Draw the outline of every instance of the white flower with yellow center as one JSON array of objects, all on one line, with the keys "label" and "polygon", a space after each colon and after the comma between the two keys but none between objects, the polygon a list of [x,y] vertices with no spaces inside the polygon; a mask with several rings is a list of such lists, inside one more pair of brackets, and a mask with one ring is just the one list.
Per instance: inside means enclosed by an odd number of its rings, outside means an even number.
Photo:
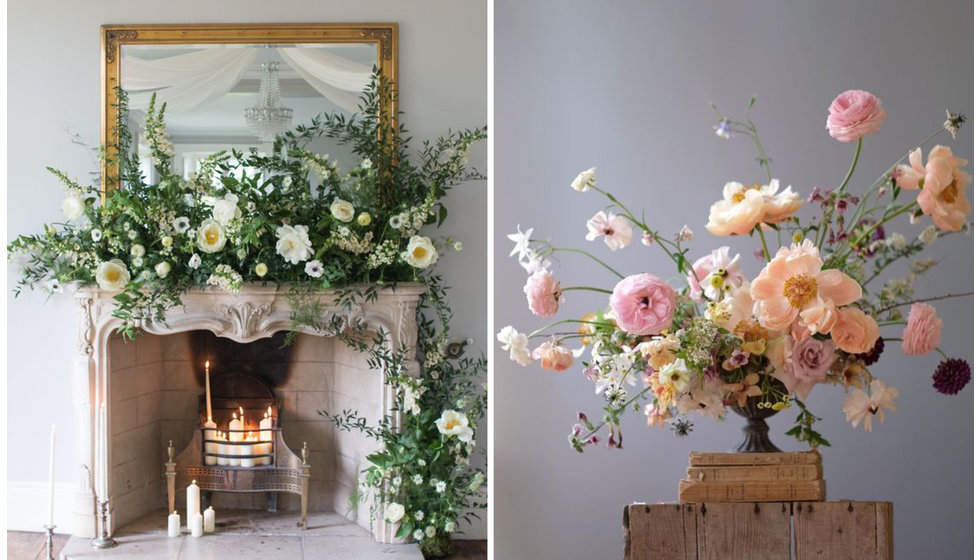
[{"label": "white flower with yellow center", "polygon": [[101,289],[113,291],[122,290],[130,280],[130,274],[124,263],[118,259],[104,262],[99,265],[96,271],[96,281]]},{"label": "white flower with yellow center", "polygon": [[331,214],[334,218],[342,222],[347,223],[354,219],[355,209],[352,203],[346,200],[338,199],[332,203],[330,208]]},{"label": "white flower with yellow center", "polygon": [[286,225],[276,229],[277,241],[276,248],[278,254],[282,256],[285,260],[295,265],[302,261],[308,260],[313,253],[312,248],[312,244],[308,236],[308,227],[303,225],[291,226]]},{"label": "white flower with yellow center", "polygon": [[206,253],[215,253],[223,249],[226,244],[227,240],[224,230],[220,223],[215,220],[206,220],[201,225],[197,232],[197,245],[200,250]]},{"label": "white flower with yellow center", "polygon": [[452,410],[445,410],[440,418],[435,421],[439,432],[448,436],[456,436],[461,442],[468,442],[472,438],[473,430],[468,425],[468,420],[466,416],[459,412]]},{"label": "white flower with yellow center", "polygon": [[72,195],[65,199],[62,204],[62,210],[65,216],[70,220],[74,220],[80,217],[84,214],[85,204],[81,197],[77,195]]},{"label": "white flower with yellow center", "polygon": [[438,254],[432,242],[428,237],[422,236],[412,236],[409,240],[407,250],[402,254],[402,258],[409,264],[414,267],[422,269],[426,268],[435,263],[438,258]]},{"label": "white flower with yellow center", "polygon": [[691,374],[684,359],[677,359],[661,368],[658,374],[658,380],[661,385],[668,386],[672,388],[675,394],[685,391],[689,385]]}]

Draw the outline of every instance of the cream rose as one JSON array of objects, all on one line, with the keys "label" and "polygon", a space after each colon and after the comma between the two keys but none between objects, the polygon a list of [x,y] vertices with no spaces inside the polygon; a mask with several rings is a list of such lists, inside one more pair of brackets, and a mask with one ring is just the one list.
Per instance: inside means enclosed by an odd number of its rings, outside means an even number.
[{"label": "cream rose", "polygon": [[346,223],[352,221],[354,218],[355,209],[352,203],[342,199],[338,199],[331,204],[330,210],[333,217],[338,220]]},{"label": "cream rose", "polygon": [[311,241],[309,239],[307,226],[298,225],[296,226],[282,226],[277,229],[276,234],[278,240],[276,246],[277,252],[287,261],[295,265],[302,261],[306,261],[313,254]]},{"label": "cream rose", "polygon": [[403,505],[392,501],[385,509],[385,520],[391,523],[397,523],[404,517],[405,509]]},{"label": "cream rose", "polygon": [[122,290],[130,280],[130,274],[123,262],[118,259],[104,262],[99,265],[96,271],[96,281],[101,289],[111,291]]},{"label": "cream rose", "polygon": [[224,230],[220,223],[215,220],[206,220],[201,225],[197,233],[197,244],[199,249],[207,253],[214,253],[223,249],[226,244],[227,240]]},{"label": "cream rose", "polygon": [[83,200],[77,194],[64,199],[62,206],[62,210],[65,216],[70,220],[74,220],[80,217],[84,214],[85,205]]},{"label": "cream rose", "polygon": [[435,263],[438,258],[438,254],[430,239],[424,236],[412,236],[408,243],[407,249],[402,255],[404,260],[414,267],[422,269],[426,268]]},{"label": "cream rose", "polygon": [[171,270],[171,266],[169,262],[164,261],[159,263],[155,267],[155,271],[158,277],[162,279],[167,277]]},{"label": "cream rose", "polygon": [[223,199],[217,200],[213,203],[213,209],[212,213],[213,219],[223,226],[228,226],[233,220],[242,216],[241,209],[237,206],[238,198],[235,194],[226,194]]}]

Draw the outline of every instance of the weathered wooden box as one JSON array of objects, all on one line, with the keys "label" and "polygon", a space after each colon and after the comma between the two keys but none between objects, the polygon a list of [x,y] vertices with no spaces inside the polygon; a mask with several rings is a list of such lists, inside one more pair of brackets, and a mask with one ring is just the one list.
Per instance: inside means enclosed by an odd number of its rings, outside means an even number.
[{"label": "weathered wooden box", "polygon": [[782,502],[823,501],[826,497],[826,488],[822,473],[822,458],[818,451],[781,453],[716,453],[690,452],[687,478],[679,482],[679,503],[753,502]]},{"label": "weathered wooden box", "polygon": [[892,502],[833,502],[638,504],[624,507],[624,522],[625,560],[791,560],[893,560]]}]

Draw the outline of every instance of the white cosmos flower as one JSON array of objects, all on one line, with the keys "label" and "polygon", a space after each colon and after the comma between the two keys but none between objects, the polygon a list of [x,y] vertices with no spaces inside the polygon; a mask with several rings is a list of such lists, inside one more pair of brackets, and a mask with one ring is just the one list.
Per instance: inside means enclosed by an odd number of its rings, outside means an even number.
[{"label": "white cosmos flower", "polygon": [[277,241],[276,248],[278,254],[282,256],[285,260],[295,265],[302,261],[306,261],[313,253],[312,248],[312,244],[308,236],[308,227],[303,225],[291,226],[285,225],[276,229]]},{"label": "white cosmos flower", "polygon": [[201,264],[202,260],[199,254],[195,253],[190,257],[188,264],[189,268],[193,269],[197,269]]},{"label": "white cosmos flower", "polygon": [[224,230],[220,223],[215,220],[206,220],[201,225],[197,233],[197,245],[200,250],[207,253],[215,253],[223,249],[226,244],[227,240]]},{"label": "white cosmos flower", "polygon": [[407,249],[403,254],[403,259],[413,267],[423,269],[435,263],[438,258],[438,254],[434,246],[428,237],[415,235],[411,237],[408,243]]},{"label": "white cosmos flower", "polygon": [[603,211],[598,211],[587,223],[588,233],[585,238],[590,241],[602,237],[609,249],[613,251],[624,248],[631,242],[633,235],[633,229],[629,222],[625,217],[613,214],[607,214]]},{"label": "white cosmos flower", "polygon": [[76,195],[72,195],[63,200],[62,206],[62,210],[65,216],[70,220],[74,220],[80,217],[84,214],[85,204],[81,197]]},{"label": "white cosmos flower", "polygon": [[332,203],[330,208],[331,214],[334,218],[342,222],[346,223],[350,222],[354,219],[355,209],[352,203],[348,201],[340,199],[337,199]]},{"label": "white cosmos flower", "polygon": [[155,267],[155,272],[160,279],[165,278],[169,274],[171,270],[171,266],[169,262],[164,261],[159,263]]},{"label": "white cosmos flower", "polygon": [[460,441],[467,442],[472,438],[473,430],[468,425],[468,419],[462,413],[452,410],[445,410],[440,418],[435,421],[439,432],[448,436],[457,436]]},{"label": "white cosmos flower", "polygon": [[594,167],[578,174],[575,180],[571,183],[571,187],[575,190],[581,192],[587,191],[592,187],[596,187],[596,168]]},{"label": "white cosmos flower", "polygon": [[228,226],[233,220],[242,216],[241,209],[237,206],[238,200],[237,195],[228,193],[223,199],[217,200],[213,202],[213,209],[212,213],[213,219],[223,226]]},{"label": "white cosmos flower", "polygon": [[498,341],[502,343],[502,349],[506,351],[510,350],[510,359],[525,367],[535,362],[528,349],[529,340],[527,336],[519,332],[512,326],[506,326],[498,333],[497,337]]},{"label": "white cosmos flower", "polygon": [[118,259],[104,262],[99,265],[96,271],[96,281],[99,285],[101,289],[111,291],[122,290],[130,280],[130,274],[124,263]]},{"label": "white cosmos flower", "polygon": [[173,225],[175,229],[178,233],[183,233],[187,231],[190,226],[190,222],[188,217],[181,216],[174,219],[173,221]]},{"label": "white cosmos flower", "polygon": [[310,276],[314,278],[318,278],[322,276],[324,272],[324,267],[321,261],[317,260],[307,261],[307,263],[305,266],[305,272]]},{"label": "white cosmos flower", "polygon": [[403,505],[396,502],[391,502],[385,509],[385,520],[391,523],[398,523],[404,517],[405,509]]}]

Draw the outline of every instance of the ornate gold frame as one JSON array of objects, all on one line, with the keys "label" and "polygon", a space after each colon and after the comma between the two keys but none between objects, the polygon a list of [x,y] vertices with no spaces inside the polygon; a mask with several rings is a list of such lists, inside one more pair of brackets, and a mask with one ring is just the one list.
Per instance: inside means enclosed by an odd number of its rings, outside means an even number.
[{"label": "ornate gold frame", "polygon": [[[227,24],[103,25],[101,29],[102,85],[101,104],[102,114],[101,133],[102,145],[108,149],[114,143],[113,128],[117,115],[117,101],[116,89],[119,84],[121,47],[126,44],[150,44],[269,43],[360,43],[377,45],[379,72],[397,89],[398,27],[397,23],[331,23],[325,24],[303,23],[299,24]],[[386,115],[397,129],[397,101],[394,95],[388,104]],[[107,184],[107,169],[103,166],[102,172],[104,188],[110,189],[114,186]]]}]

